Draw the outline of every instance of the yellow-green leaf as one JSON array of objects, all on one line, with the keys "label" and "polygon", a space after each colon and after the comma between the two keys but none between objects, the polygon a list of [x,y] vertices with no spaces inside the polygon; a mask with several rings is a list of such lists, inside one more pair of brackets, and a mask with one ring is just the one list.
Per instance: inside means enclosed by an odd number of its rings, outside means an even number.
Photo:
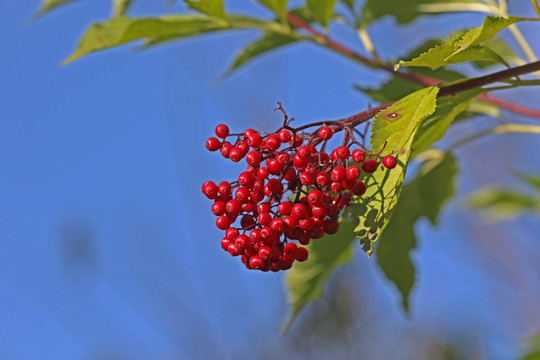
[{"label": "yellow-green leaf", "polygon": [[415,137],[413,145],[413,153],[417,154],[430,148],[432,144],[441,139],[445,134],[452,122],[461,114],[467,110],[475,97],[483,91],[476,89],[450,96],[446,96],[438,100],[436,110],[433,114],[423,121]]},{"label": "yellow-green leaf", "polygon": [[285,21],[287,16],[287,4],[288,0],[257,0],[257,1],[271,10],[283,21]]},{"label": "yellow-green leaf", "polygon": [[113,0],[113,16],[117,17],[120,16],[124,15],[124,14],[132,2],[132,0]]},{"label": "yellow-green leaf", "polygon": [[284,34],[272,32],[265,32],[262,38],[243,48],[236,56],[232,64],[222,77],[228,76],[237,69],[258,56],[273,50],[300,40],[302,40],[302,37],[294,33],[288,34]]},{"label": "yellow-green leaf", "polygon": [[74,1],[75,0],[43,0],[40,8],[38,11],[38,15],[42,15],[60,6]]},{"label": "yellow-green leaf", "polygon": [[401,0],[366,0],[363,11],[363,22],[368,23],[387,15],[393,16],[399,24],[403,24],[408,23],[416,19],[419,15],[426,14],[430,14],[435,12],[445,12],[449,10],[441,8],[440,11],[436,11],[425,7],[434,5],[443,6],[453,6],[455,12],[458,8],[464,11],[470,11],[472,6],[483,5],[484,9],[487,6],[476,0],[409,0],[405,1]]},{"label": "yellow-green leaf", "polygon": [[191,8],[211,16],[213,16],[224,19],[226,18],[226,12],[225,12],[223,0],[184,0],[187,5]]},{"label": "yellow-green leaf", "polygon": [[393,154],[399,162],[395,169],[389,170],[384,169],[376,171],[365,178],[367,189],[366,193],[362,196],[355,198],[354,203],[362,209],[359,225],[354,229],[361,241],[364,250],[371,254],[373,250],[373,245],[386,226],[397,203],[404,178],[408,161],[411,154],[411,148],[414,137],[422,121],[434,112],[436,107],[437,87],[429,87],[410,94],[376,115],[372,127],[371,151],[376,153],[381,151],[383,155]]},{"label": "yellow-green leaf", "polygon": [[334,16],[334,10],[337,0],[307,0],[307,5],[309,9],[317,21],[323,25],[323,26],[327,26],[329,22]]},{"label": "yellow-green leaf", "polygon": [[401,60],[396,67],[402,66],[422,66],[436,69],[442,66],[471,61],[479,61],[496,62],[504,64],[508,66],[507,62],[502,57],[489,47],[480,44],[490,39],[503,29],[517,22],[525,19],[518,17],[511,17],[507,18],[501,17],[487,16],[484,21],[483,25],[471,30],[457,34],[450,42],[433,47],[426,52],[409,61],[405,61]]},{"label": "yellow-green leaf", "polygon": [[399,201],[393,212],[392,218],[379,240],[376,252],[377,262],[388,279],[395,284],[401,295],[403,308],[407,313],[409,309],[409,296],[415,281],[415,269],[410,257],[410,252],[416,247],[416,238],[414,228],[415,224],[422,218],[428,218],[434,226],[444,204],[454,193],[454,179],[457,173],[457,169],[454,158],[451,154],[447,154],[433,150],[422,165],[415,179],[403,186]]}]

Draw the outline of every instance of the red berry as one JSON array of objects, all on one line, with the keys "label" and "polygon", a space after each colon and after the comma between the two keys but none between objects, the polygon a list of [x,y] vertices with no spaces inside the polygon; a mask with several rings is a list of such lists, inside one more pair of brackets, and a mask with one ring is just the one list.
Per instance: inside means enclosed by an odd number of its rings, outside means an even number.
[{"label": "red berry", "polygon": [[220,151],[223,157],[228,158],[229,158],[230,151],[232,150],[233,146],[232,144],[226,141],[225,140],[221,147],[221,149]]},{"label": "red berry", "polygon": [[302,219],[307,217],[307,211],[306,207],[302,204],[300,203],[296,203],[292,208],[292,216],[293,216],[298,219]]},{"label": "red berry", "polygon": [[261,160],[261,156],[259,152],[255,151],[252,151],[248,153],[246,157],[246,162],[250,165],[254,166],[258,166],[260,164]]},{"label": "red berry", "polygon": [[312,220],[310,219],[312,218],[306,218],[298,221],[299,226],[301,230],[305,231],[309,231],[313,226],[314,225]]},{"label": "red berry", "polygon": [[389,155],[385,157],[384,157],[382,162],[385,167],[389,169],[392,169],[396,167],[397,163],[396,157]]},{"label": "red berry", "polygon": [[323,225],[323,226],[325,233],[330,234],[334,234],[338,232],[339,228],[339,223],[337,220],[333,219],[326,219]]},{"label": "red berry", "polygon": [[311,210],[312,212],[313,217],[322,218],[323,218],[326,216],[327,212],[326,213],[326,208],[321,206],[313,206]]},{"label": "red berry", "polygon": [[295,256],[297,248],[297,245],[294,243],[290,243],[286,244],[283,250],[283,253],[288,256],[293,257]]},{"label": "red berry", "polygon": [[229,129],[227,125],[224,124],[220,124],[216,127],[215,132],[218,138],[226,138],[229,134]]},{"label": "red berry", "polygon": [[242,209],[241,205],[239,201],[235,199],[233,199],[229,201],[225,204],[227,214],[234,217],[235,216],[236,216],[240,213]]},{"label": "red berry", "polygon": [[373,159],[368,159],[364,161],[362,165],[362,170],[367,173],[372,173],[377,170],[378,165],[377,161]]},{"label": "red berry", "polygon": [[309,192],[307,197],[308,199],[308,203],[313,206],[316,205],[322,204],[323,200],[323,196],[320,190],[313,190]]},{"label": "red berry", "polygon": [[345,168],[341,166],[336,166],[332,171],[331,176],[332,180],[336,182],[339,182],[343,181],[346,177],[347,176]]},{"label": "red berry", "polygon": [[302,262],[308,259],[308,251],[306,248],[302,247],[298,247],[296,250],[295,257],[296,260]]},{"label": "red berry", "polygon": [[228,252],[233,256],[238,256],[242,254],[242,249],[235,243],[230,243],[228,247]]},{"label": "red berry", "polygon": [[218,188],[216,184],[211,181],[206,181],[202,186],[202,191],[206,196],[206,197],[210,199],[214,199],[217,197],[218,193]]},{"label": "red berry", "polygon": [[247,138],[253,134],[255,134],[258,132],[255,130],[250,128],[250,129],[245,130],[244,135],[245,138]]},{"label": "red berry", "polygon": [[363,195],[366,191],[366,186],[364,182],[360,180],[357,180],[357,182],[356,186],[352,189],[352,193],[357,196]]},{"label": "red berry", "polygon": [[355,165],[349,165],[346,170],[348,180],[349,179],[353,179],[355,180],[359,178],[361,174],[361,171],[359,167]]},{"label": "red berry", "polygon": [[310,158],[312,154],[311,150],[309,146],[304,145],[299,148],[296,155],[297,156],[301,159],[305,161],[309,159]]},{"label": "red berry", "polygon": [[324,126],[320,128],[318,133],[320,138],[323,140],[328,140],[332,138],[333,134],[333,130],[328,126]]},{"label": "red berry", "polygon": [[248,246],[250,242],[250,240],[248,236],[244,234],[240,235],[239,235],[235,241],[236,244],[242,249],[246,249]]},{"label": "red berry", "polygon": [[281,129],[283,130],[279,131],[278,136],[281,142],[283,143],[287,142],[291,139],[292,135],[290,131],[285,129]]},{"label": "red berry", "polygon": [[285,216],[290,215],[292,210],[293,204],[289,201],[284,201],[286,202],[281,202],[278,206],[278,211],[281,215]]},{"label": "red berry", "polygon": [[270,258],[273,254],[273,248],[267,245],[262,245],[258,252],[258,256],[262,259],[264,260]]},{"label": "red berry", "polygon": [[350,155],[350,151],[348,147],[346,146],[338,146],[340,147],[336,148],[336,156],[341,160],[346,160]]},{"label": "red berry", "polygon": [[317,175],[316,180],[317,184],[321,186],[326,186],[330,184],[331,182],[331,176],[329,173],[325,172],[322,172]]},{"label": "red berry", "polygon": [[232,221],[226,216],[224,214],[216,219],[216,225],[219,229],[224,230],[228,229],[230,226]]},{"label": "red berry", "polygon": [[341,192],[343,187],[341,182],[332,182],[330,185],[330,190],[332,193],[336,193],[336,194]]},{"label": "red berry", "polygon": [[250,147],[255,148],[259,147],[260,146],[262,142],[262,137],[257,133],[253,133],[255,134],[251,134],[247,139],[247,142]]},{"label": "red berry", "polygon": [[357,149],[352,152],[352,160],[355,162],[360,163],[364,161],[365,159],[365,152],[361,150]]},{"label": "red berry", "polygon": [[281,141],[277,135],[273,134],[270,134],[266,140],[266,147],[271,150],[274,151],[276,151],[281,145]]},{"label": "red berry", "polygon": [[282,270],[286,270],[291,268],[294,261],[294,258],[286,255],[282,255],[279,257],[278,264],[279,268]]},{"label": "red berry", "polygon": [[224,214],[226,209],[225,204],[223,201],[216,201],[212,206],[212,213],[217,216],[220,216]]},{"label": "red berry", "polygon": [[225,234],[227,239],[231,240],[232,241],[236,239],[239,235],[239,230],[234,227],[229,227],[231,228],[227,229]]},{"label": "red berry", "polygon": [[229,152],[229,158],[234,162],[238,162],[242,159],[244,155],[242,151],[237,147],[233,147]]},{"label": "red berry", "polygon": [[308,186],[312,185],[315,179],[315,177],[313,173],[309,171],[304,171],[300,176],[300,181],[303,185]]},{"label": "red berry", "polygon": [[214,137],[210,137],[206,142],[206,148],[210,151],[217,151],[221,146],[220,140]]}]

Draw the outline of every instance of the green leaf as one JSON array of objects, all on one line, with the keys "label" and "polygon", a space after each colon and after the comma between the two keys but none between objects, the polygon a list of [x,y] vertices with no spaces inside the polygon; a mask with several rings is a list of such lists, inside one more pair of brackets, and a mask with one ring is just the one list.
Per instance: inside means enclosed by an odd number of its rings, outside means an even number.
[{"label": "green leaf", "polygon": [[479,1],[473,0],[410,0],[406,1],[398,0],[367,0],[363,9],[363,19],[365,23],[369,23],[386,15],[393,16],[399,24],[403,24],[408,23],[416,19],[419,15],[426,14],[430,14],[436,12],[446,13],[449,9],[441,7],[439,11],[433,8],[426,8],[426,6],[431,6],[435,5],[442,6],[451,6],[467,11],[471,10],[471,6],[483,5]]},{"label": "green leaf", "polygon": [[377,249],[377,261],[387,278],[397,286],[402,298],[402,304],[405,311],[409,312],[409,303],[408,299],[415,282],[415,269],[410,257],[410,253],[416,246],[416,238],[414,228],[415,224],[424,217],[428,219],[435,225],[439,214],[446,201],[454,195],[454,180],[457,173],[457,169],[454,157],[450,154],[446,154],[435,150],[430,152],[429,157],[422,165],[415,179],[403,186],[399,201],[394,210],[391,220],[379,239]]},{"label": "green leaf", "polygon": [[342,0],[343,3],[348,6],[351,11],[354,11],[355,3],[356,0]]},{"label": "green leaf", "polygon": [[198,15],[182,14],[166,16],[159,18],[142,18],[118,17],[104,22],[92,24],[80,41],[75,52],[66,59],[63,64],[68,63],[88,54],[97,51],[121,45],[136,40],[146,40],[148,45],[189,36],[193,36],[214,31],[244,28],[256,28],[269,29],[278,28],[274,22],[264,22],[244,16],[228,16],[226,21],[213,17]]},{"label": "green leaf", "polygon": [[[518,65],[522,65],[526,63],[525,60],[518,56],[508,45],[504,40],[498,37],[493,37],[482,42],[482,44],[488,47],[499,55],[508,63]],[[486,68],[495,64],[492,62],[488,62],[476,61],[475,64],[478,68]]]},{"label": "green leaf", "polygon": [[204,16],[192,15],[182,15],[178,16],[158,18],[138,18],[120,17],[114,18],[104,22],[92,24],[83,36],[79,43],[77,48],[73,54],[64,61],[64,65],[90,53],[124,44],[136,40],[174,35],[175,36],[189,36],[198,34],[213,30],[221,30],[228,27],[221,22],[217,22],[212,18]]},{"label": "green leaf", "polygon": [[198,0],[194,1],[190,0],[184,0],[187,5],[191,8],[211,16],[214,16],[220,18],[225,19],[226,17],[223,0]]},{"label": "green leaf", "polygon": [[382,151],[383,155],[393,154],[398,161],[398,165],[390,171],[377,171],[365,179],[367,190],[363,196],[355,198],[354,203],[359,205],[363,209],[359,225],[355,229],[358,237],[362,238],[361,243],[370,256],[373,251],[373,245],[386,226],[396,205],[404,178],[414,136],[423,120],[434,112],[436,108],[437,87],[429,87],[410,94],[376,115],[373,121],[371,143],[371,151],[377,153]]},{"label": "green leaf", "polygon": [[439,89],[436,87],[429,87],[424,89],[417,91],[407,96],[386,109],[380,112],[375,116],[372,127],[371,147],[371,151],[376,153],[380,151],[384,148],[384,152],[398,155],[402,155],[410,152],[410,147],[414,136],[423,119],[430,115],[435,111],[436,105],[436,96]]},{"label": "green leaf", "polygon": [[410,61],[405,61],[401,60],[396,67],[403,66],[422,66],[436,69],[442,66],[471,61],[479,61],[498,62],[509,66],[502,57],[490,48],[479,44],[491,38],[506,27],[524,19],[517,17],[513,17],[505,18],[501,17],[487,16],[484,21],[483,25],[469,31],[457,34],[451,42],[445,44],[436,46]]},{"label": "green leaf", "polygon": [[124,14],[132,2],[132,0],[113,0],[113,16],[117,17],[120,16],[124,15]]},{"label": "green leaf", "polygon": [[537,176],[525,174],[522,174],[519,176],[529,184],[536,188],[536,189],[540,191],[540,176]]},{"label": "green leaf", "polygon": [[286,323],[285,329],[288,329],[291,324],[301,311],[308,303],[321,297],[323,293],[324,287],[331,274],[339,267],[349,262],[352,258],[356,236],[354,230],[357,225],[360,214],[358,213],[359,207],[352,206],[346,209],[340,220],[340,225],[339,232],[334,235],[325,235],[319,239],[314,239],[307,247],[309,251],[309,259],[304,262],[296,262],[291,270],[289,270],[286,279],[288,291],[288,299],[291,306],[291,313]]},{"label": "green leaf", "polygon": [[413,145],[413,150],[414,154],[420,153],[430,148],[432,144],[441,139],[445,134],[452,122],[461,114],[468,109],[473,99],[483,91],[476,89],[450,96],[446,96],[439,99],[437,103],[437,109],[433,114],[423,121],[416,135]]},{"label": "green leaf", "polygon": [[258,56],[272,50],[292,43],[303,39],[301,36],[294,33],[286,34],[271,32],[265,32],[263,37],[242,49],[239,54],[237,54],[232,64],[222,77],[228,76],[229,75],[240,67],[244,65]]},{"label": "green leaf", "polygon": [[527,353],[521,357],[520,358],[519,360],[540,360],[540,331],[536,331],[535,333],[530,336],[527,340]]},{"label": "green leaf", "polygon": [[37,16],[42,15],[60,6],[74,1],[75,0],[43,0],[40,8],[38,11]]},{"label": "green leaf", "polygon": [[506,189],[493,186],[488,186],[473,194],[467,199],[466,204],[469,208],[486,210],[489,218],[493,221],[498,221],[518,216],[524,212],[533,210],[540,211],[540,199],[532,197],[529,195]]},{"label": "green leaf", "polygon": [[285,21],[287,17],[287,6],[288,0],[256,0],[271,10],[278,15],[279,18],[283,21]]},{"label": "green leaf", "polygon": [[334,15],[334,10],[337,0],[307,0],[307,5],[309,9],[312,13],[316,20],[324,26],[326,27]]}]

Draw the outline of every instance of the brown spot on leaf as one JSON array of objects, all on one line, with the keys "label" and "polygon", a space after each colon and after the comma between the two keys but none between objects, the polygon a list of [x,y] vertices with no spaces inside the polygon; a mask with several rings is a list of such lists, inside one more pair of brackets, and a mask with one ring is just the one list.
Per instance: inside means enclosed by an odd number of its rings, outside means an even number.
[{"label": "brown spot on leaf", "polygon": [[385,113],[385,118],[390,121],[395,121],[402,117],[399,114],[395,112],[391,112],[386,114]]}]

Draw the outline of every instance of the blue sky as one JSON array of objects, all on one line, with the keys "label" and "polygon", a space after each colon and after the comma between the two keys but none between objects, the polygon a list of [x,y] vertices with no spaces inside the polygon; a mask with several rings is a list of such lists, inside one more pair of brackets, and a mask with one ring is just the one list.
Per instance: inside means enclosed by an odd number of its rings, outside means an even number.
[{"label": "blue sky", "polygon": [[[424,224],[419,225],[420,247],[413,255],[420,275],[413,297],[413,316],[408,321],[401,312],[396,291],[384,279],[375,262],[359,251],[353,263],[333,276],[326,299],[310,307],[286,337],[279,332],[288,311],[282,275],[250,272],[220,249],[221,234],[199,189],[204,181],[232,178],[237,170],[203,147],[218,122],[239,131],[251,127],[269,131],[279,127],[280,115],[272,111],[279,100],[299,123],[339,118],[364,110],[370,102],[352,89],[352,84],[375,85],[386,75],[365,70],[339,56],[308,45],[290,47],[255,61],[222,83],[213,85],[237,50],[258,36],[256,32],[233,33],[199,38],[134,54],[132,45],[94,55],[63,67],[58,65],[73,50],[80,35],[91,22],[109,16],[109,1],[82,2],[69,5],[34,22],[27,21],[40,3],[11,1],[0,3],[0,156],[0,240],[3,248],[0,254],[0,359],[250,359],[254,353],[264,358],[276,353],[296,358],[350,357],[361,353],[367,358],[409,358],[415,341],[466,344],[480,353],[480,358],[511,359],[521,348],[521,339],[540,324],[540,306],[532,300],[539,295],[538,218],[531,217],[496,225],[486,224],[480,216],[467,213],[458,200],[449,206],[437,231]],[[457,151],[463,171],[457,184],[461,198],[480,185],[494,182],[512,184],[511,170],[537,171],[538,159],[523,161],[523,154],[539,151],[538,140],[524,136],[485,140]],[[460,26],[475,26],[482,20],[478,15],[449,16],[441,22],[428,18],[397,33],[387,18],[374,27],[373,36],[384,57],[399,57],[406,42],[412,48],[426,38]],[[319,340],[338,318],[331,305],[336,303],[349,314],[357,315],[344,336],[326,343]],[[138,1],[132,14],[145,15],[183,9],[160,2]],[[469,125],[460,125],[451,132],[451,137],[498,122],[481,117]],[[538,94],[529,89],[504,95],[532,105]],[[235,2],[236,9],[268,15],[250,1]],[[357,40],[338,27],[332,32],[360,48]],[[531,39],[540,35],[537,27],[526,25],[523,30]],[[515,121],[514,115],[503,114],[504,121]],[[316,319],[327,311],[322,326]],[[525,7],[513,9],[518,13],[529,11]]]}]

